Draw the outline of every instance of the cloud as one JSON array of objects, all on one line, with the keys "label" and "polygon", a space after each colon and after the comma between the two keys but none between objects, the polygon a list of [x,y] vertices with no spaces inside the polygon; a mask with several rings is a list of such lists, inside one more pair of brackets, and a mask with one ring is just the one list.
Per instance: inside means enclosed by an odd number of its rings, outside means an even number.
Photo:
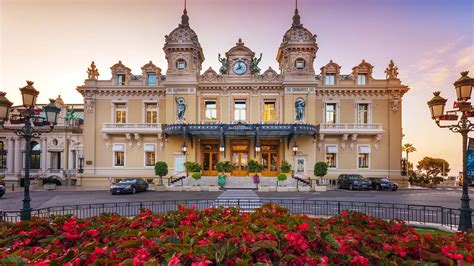
[{"label": "cloud", "polygon": [[457,58],[456,63],[456,67],[459,69],[464,69],[468,70],[474,68],[474,44],[470,46],[465,48],[459,51],[456,56]]}]

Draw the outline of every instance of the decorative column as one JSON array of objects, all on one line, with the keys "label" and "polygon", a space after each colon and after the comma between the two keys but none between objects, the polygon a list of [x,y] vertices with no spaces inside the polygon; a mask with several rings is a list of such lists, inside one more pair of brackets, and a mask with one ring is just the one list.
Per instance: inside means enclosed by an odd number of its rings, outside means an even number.
[{"label": "decorative column", "polygon": [[41,164],[41,171],[42,173],[46,173],[47,171],[48,162],[47,164],[48,155],[47,144],[47,139],[46,137],[42,137],[41,140]]},{"label": "decorative column", "polygon": [[20,139],[19,137],[15,137],[13,138],[15,142],[14,145],[15,154],[14,155],[14,170],[13,172],[18,175],[22,174],[21,173],[22,167],[22,151],[20,147]]},{"label": "decorative column", "polygon": [[14,171],[14,156],[15,152],[19,152],[20,151],[15,151],[14,146],[14,142],[13,137],[8,137],[7,140],[7,173],[13,173]]}]

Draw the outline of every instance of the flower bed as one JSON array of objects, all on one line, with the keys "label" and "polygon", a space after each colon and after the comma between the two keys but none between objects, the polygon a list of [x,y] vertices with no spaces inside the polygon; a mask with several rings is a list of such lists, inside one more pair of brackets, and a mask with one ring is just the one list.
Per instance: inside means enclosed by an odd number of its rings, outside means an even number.
[{"label": "flower bed", "polygon": [[241,213],[236,209],[213,208],[200,211],[193,208],[184,208],[164,214],[155,214],[147,209],[133,219],[112,214],[107,214],[87,219],[79,219],[67,216],[58,216],[47,219],[35,218],[29,222],[13,223],[0,222],[0,265],[32,264],[39,265],[117,265],[207,265],[211,264],[234,265],[262,265],[269,264],[292,265],[366,265],[370,264],[385,265],[399,265],[405,263],[433,262],[443,265],[474,263],[474,231],[449,235],[419,235],[401,221],[392,221],[388,222],[355,212],[343,212],[339,215],[328,219],[312,218],[302,215],[290,215],[287,210],[275,205],[266,205],[252,213]]}]

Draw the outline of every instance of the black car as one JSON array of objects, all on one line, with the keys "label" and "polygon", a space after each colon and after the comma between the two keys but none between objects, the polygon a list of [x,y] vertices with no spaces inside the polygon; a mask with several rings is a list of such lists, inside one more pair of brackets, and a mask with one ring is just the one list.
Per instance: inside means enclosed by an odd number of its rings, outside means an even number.
[{"label": "black car", "polygon": [[392,182],[385,178],[369,178],[372,184],[372,189],[379,190],[390,190],[395,191],[398,189],[398,185],[396,183]]},{"label": "black car", "polygon": [[140,178],[126,178],[112,185],[110,189],[111,194],[115,194],[128,193],[135,194],[136,192],[145,191],[148,189],[148,184],[144,179]]},{"label": "black car", "polygon": [[5,190],[6,190],[4,185],[1,185],[0,183],[0,197],[1,197],[5,194]]},{"label": "black car", "polygon": [[344,188],[348,188],[350,190],[363,189],[367,189],[367,190],[371,188],[371,182],[360,175],[358,174],[340,174],[337,181],[340,189]]}]

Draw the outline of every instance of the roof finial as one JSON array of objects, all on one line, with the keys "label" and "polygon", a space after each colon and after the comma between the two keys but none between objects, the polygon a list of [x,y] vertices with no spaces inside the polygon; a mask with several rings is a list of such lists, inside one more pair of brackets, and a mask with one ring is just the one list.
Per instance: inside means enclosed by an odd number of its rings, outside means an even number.
[{"label": "roof finial", "polygon": [[300,17],[298,13],[297,2],[297,0],[296,1],[296,6],[293,18],[293,27],[297,27],[302,26],[300,21]]},{"label": "roof finial", "polygon": [[298,7],[298,0],[295,0],[296,3],[295,8],[297,11]]},{"label": "roof finial", "polygon": [[179,25],[184,26],[189,26],[189,18],[187,14],[186,4],[186,0],[184,2],[184,7],[183,14],[181,18],[182,18],[181,24]]}]

